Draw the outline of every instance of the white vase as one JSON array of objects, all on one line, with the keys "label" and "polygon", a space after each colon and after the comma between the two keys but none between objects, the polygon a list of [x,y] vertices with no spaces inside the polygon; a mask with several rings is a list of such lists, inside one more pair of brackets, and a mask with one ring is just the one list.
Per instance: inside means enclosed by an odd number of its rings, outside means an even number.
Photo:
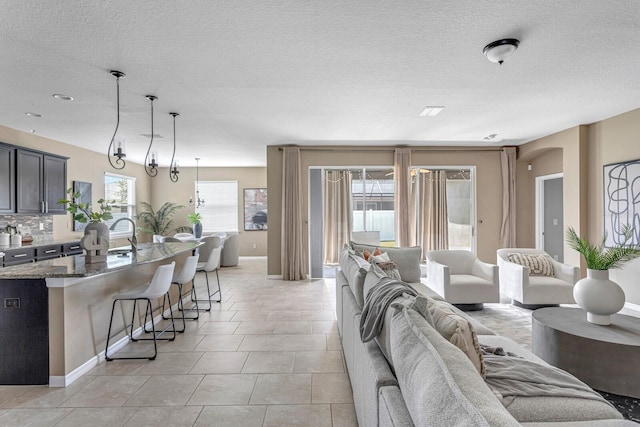
[{"label": "white vase", "polygon": [[625,303],[625,295],[623,289],[617,284],[609,279],[609,270],[596,270],[588,269],[587,273],[587,277],[579,280],[574,287],[573,292],[574,299],[579,306],[587,312],[587,321],[599,325],[611,325],[610,316],[616,313],[622,309]]}]

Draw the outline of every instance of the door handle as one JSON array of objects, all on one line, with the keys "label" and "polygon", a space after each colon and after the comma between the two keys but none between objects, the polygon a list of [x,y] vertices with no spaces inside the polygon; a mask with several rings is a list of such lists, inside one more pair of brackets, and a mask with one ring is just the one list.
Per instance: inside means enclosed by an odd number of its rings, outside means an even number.
[{"label": "door handle", "polygon": [[13,255],[13,258],[18,258],[25,257],[28,255],[25,253],[21,254],[19,254]]}]

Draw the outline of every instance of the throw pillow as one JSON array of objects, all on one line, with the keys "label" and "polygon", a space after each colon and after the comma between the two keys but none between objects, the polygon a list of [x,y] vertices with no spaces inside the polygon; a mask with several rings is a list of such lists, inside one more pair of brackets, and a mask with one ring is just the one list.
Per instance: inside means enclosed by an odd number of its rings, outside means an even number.
[{"label": "throw pillow", "polygon": [[534,254],[512,253],[508,255],[508,261],[530,268],[530,275],[535,276],[545,276],[554,277],[555,275],[552,259],[548,254]]},{"label": "throw pillow", "polygon": [[427,303],[434,328],[446,339],[461,350],[471,361],[483,378],[485,377],[485,367],[479,343],[474,329],[469,321],[454,311],[450,304],[444,301],[438,301],[427,297]]},{"label": "throw pillow", "polygon": [[[420,268],[420,262],[422,251],[421,247],[417,246],[412,247],[390,248],[384,247],[384,251],[388,254],[389,258],[396,263],[402,280],[409,283],[415,283],[420,282],[420,277],[421,273]],[[376,248],[376,246],[359,244],[351,241],[351,246],[354,250],[359,251],[367,250],[373,252]]]},{"label": "throw pillow", "polygon": [[389,257],[386,253],[383,253],[375,257],[373,254],[370,258],[370,262],[383,272],[382,273],[388,277],[399,280],[402,280],[400,273],[396,264]]}]

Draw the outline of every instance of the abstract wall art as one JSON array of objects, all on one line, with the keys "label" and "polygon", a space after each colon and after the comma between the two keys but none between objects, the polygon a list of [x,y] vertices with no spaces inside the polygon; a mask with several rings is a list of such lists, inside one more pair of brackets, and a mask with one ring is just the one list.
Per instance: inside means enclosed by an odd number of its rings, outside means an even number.
[{"label": "abstract wall art", "polygon": [[610,247],[624,242],[622,231],[626,225],[634,229],[632,243],[640,244],[640,159],[603,166],[603,174],[604,180],[603,184],[604,202],[604,232],[606,236],[605,246]]}]

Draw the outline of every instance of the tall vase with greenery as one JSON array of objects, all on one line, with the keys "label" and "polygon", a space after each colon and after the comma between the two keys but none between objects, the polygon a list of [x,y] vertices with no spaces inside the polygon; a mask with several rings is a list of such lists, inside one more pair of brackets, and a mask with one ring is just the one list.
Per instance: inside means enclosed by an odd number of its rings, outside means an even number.
[{"label": "tall vase with greenery", "polygon": [[[171,202],[166,202],[156,211],[149,203],[141,202],[144,210],[135,216],[138,221],[140,230],[146,233],[154,235],[166,235],[172,230],[173,222],[172,218],[178,210],[179,210],[185,207]],[[191,232],[190,228],[183,226],[175,228],[174,232]]]},{"label": "tall vase with greenery", "polygon": [[187,217],[188,221],[192,224],[193,228],[193,233],[196,238],[200,238],[202,234],[202,228],[201,217],[200,213],[190,213]]},{"label": "tall vase with greenery", "polygon": [[[93,210],[91,204],[87,204],[78,202],[80,195],[79,191],[74,193],[72,188],[68,188],[67,193],[70,198],[58,200],[58,204],[63,204],[67,206],[66,210],[72,214],[73,220],[83,223],[89,223],[84,230],[85,236],[89,235],[93,229],[96,233],[97,241],[94,243],[107,248],[103,250],[99,249],[93,256],[99,261],[108,248],[109,236],[109,228],[105,222],[113,218],[111,204],[115,201],[109,202],[102,198],[98,200],[99,207],[99,211]],[[87,250],[83,243],[84,239],[81,243],[83,249]],[[86,251],[88,256],[88,254],[93,252]]]},{"label": "tall vase with greenery", "polygon": [[619,268],[626,263],[640,256],[640,245],[632,243],[633,229],[625,226],[622,230],[623,242],[609,248],[605,248],[606,235],[597,245],[591,243],[587,240],[579,237],[577,233],[572,227],[568,227],[565,234],[566,239],[570,247],[583,255],[588,269],[586,278],[579,280],[574,287],[573,294],[577,304],[587,312],[587,320],[591,323],[602,325],[611,325],[611,315],[616,313],[623,308],[625,301],[624,290],[617,284],[609,279],[609,269]]}]

